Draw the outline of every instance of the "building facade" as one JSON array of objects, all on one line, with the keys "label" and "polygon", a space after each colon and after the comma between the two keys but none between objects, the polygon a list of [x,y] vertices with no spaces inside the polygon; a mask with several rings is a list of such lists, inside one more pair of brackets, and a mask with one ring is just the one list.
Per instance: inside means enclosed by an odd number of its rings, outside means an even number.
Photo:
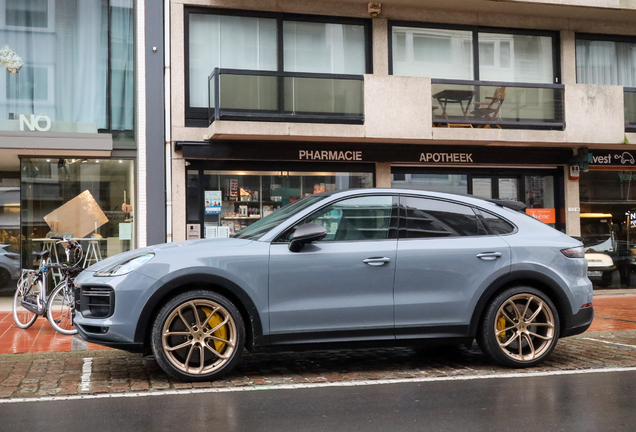
[{"label": "building facade", "polygon": [[632,258],[636,235],[636,202],[630,186],[636,175],[636,6],[628,2],[572,0],[565,5],[556,0],[448,1],[389,0],[379,4],[353,0],[327,1],[171,0],[166,14],[170,51],[166,63],[169,73],[170,126],[166,140],[171,146],[166,170],[171,200],[167,205],[169,240],[222,236],[237,231],[289,202],[319,191],[357,187],[403,187],[524,201],[529,214],[573,236],[581,236],[589,249],[590,275],[598,286],[633,287]]},{"label": "building facade", "polygon": [[[163,28],[154,24],[163,22],[163,2],[124,0],[0,0],[0,111],[0,243],[13,265],[8,279],[14,278],[21,268],[32,268],[38,264],[30,252],[50,248],[53,261],[63,260],[61,247],[49,238],[54,235],[69,235],[81,240],[85,250],[84,266],[111,255],[165,239],[165,213],[163,43]],[[159,135],[146,125],[149,114],[153,116],[152,127],[159,125]],[[6,268],[1,267],[0,285],[8,284]],[[161,209],[148,217],[150,208]],[[157,50],[146,50],[146,46],[158,46]]]}]

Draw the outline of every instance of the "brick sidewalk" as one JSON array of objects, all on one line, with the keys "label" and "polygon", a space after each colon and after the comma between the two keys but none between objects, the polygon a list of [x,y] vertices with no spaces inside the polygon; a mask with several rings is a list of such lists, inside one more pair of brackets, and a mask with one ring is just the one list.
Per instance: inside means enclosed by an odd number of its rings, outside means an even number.
[{"label": "brick sidewalk", "polygon": [[[226,379],[210,383],[184,383],[172,380],[159,368],[153,358],[112,350],[82,351],[40,354],[0,354],[0,398],[35,398],[56,395],[73,395],[183,389],[210,387],[223,388],[244,387],[248,388],[271,387],[287,384],[342,382],[405,378],[506,374],[520,371],[496,366],[489,362],[475,343],[470,349],[416,349],[408,348],[320,351],[293,353],[245,353],[236,368]],[[593,327],[596,331],[589,331],[581,335],[561,340],[551,358],[536,368],[526,369],[520,372],[636,367],[636,296],[610,296],[594,299],[597,315]],[[47,322],[38,332],[43,332]],[[601,331],[609,328],[614,331]]]},{"label": "brick sidewalk", "polygon": [[114,350],[89,353],[84,356],[96,355],[91,358],[69,358],[74,353],[59,353],[46,358],[25,354],[0,356],[0,398],[34,398],[52,396],[186,389],[209,387],[223,388],[244,387],[248,388],[271,387],[288,384],[364,381],[368,380],[466,375],[488,375],[527,372],[585,369],[636,367],[636,331],[589,333],[561,340],[551,358],[538,367],[522,370],[508,369],[491,364],[475,344],[469,349],[412,349],[408,348],[320,351],[293,353],[267,353],[251,354],[246,352],[233,372],[223,380],[192,384],[171,380],[158,366],[152,357],[143,357]]}]

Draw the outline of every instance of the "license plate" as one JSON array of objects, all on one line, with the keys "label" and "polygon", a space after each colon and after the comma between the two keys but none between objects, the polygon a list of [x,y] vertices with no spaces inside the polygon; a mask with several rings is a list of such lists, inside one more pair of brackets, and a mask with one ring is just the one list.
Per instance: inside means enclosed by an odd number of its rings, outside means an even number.
[{"label": "license plate", "polygon": [[602,271],[588,271],[587,274],[589,276],[602,276]]}]

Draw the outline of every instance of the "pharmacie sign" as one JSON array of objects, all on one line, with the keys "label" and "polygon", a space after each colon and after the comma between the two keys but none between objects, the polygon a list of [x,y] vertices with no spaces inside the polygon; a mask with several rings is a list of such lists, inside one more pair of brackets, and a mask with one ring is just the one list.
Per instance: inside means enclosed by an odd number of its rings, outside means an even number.
[{"label": "pharmacie sign", "polygon": [[298,150],[298,160],[325,161],[363,161],[362,151],[344,150]]}]

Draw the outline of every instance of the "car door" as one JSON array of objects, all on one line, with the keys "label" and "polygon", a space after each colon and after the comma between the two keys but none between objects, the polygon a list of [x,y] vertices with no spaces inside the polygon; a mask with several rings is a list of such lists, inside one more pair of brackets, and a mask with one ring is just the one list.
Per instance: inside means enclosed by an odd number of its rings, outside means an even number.
[{"label": "car door", "polygon": [[401,338],[413,338],[437,336],[461,336],[467,331],[473,309],[481,291],[496,279],[510,271],[510,247],[501,237],[489,234],[471,206],[442,200],[407,196],[400,196],[400,210],[403,217],[400,224],[395,285],[395,307],[396,337]]},{"label": "car door", "polygon": [[289,251],[289,236],[293,229],[289,230],[270,245],[269,289],[271,338],[273,344],[394,338],[393,285],[396,262],[397,238],[397,197],[393,195],[367,195],[343,199],[318,210],[297,225],[308,223],[321,224],[327,231],[327,235],[323,240],[305,245],[300,252]]}]

